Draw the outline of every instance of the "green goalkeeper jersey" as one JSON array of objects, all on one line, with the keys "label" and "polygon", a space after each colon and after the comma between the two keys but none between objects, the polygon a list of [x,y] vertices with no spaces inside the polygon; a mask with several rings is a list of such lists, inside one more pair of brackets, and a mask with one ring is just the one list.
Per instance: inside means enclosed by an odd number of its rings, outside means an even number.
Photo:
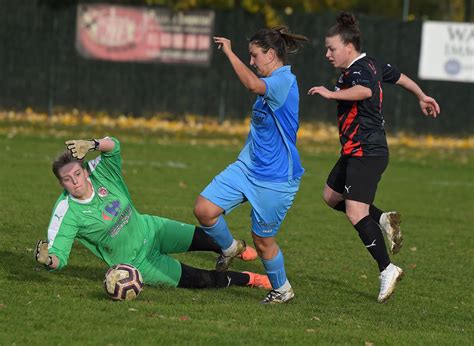
[{"label": "green goalkeeper jersey", "polygon": [[148,215],[141,215],[135,208],[121,173],[121,163],[120,144],[117,139],[111,138],[115,143],[114,149],[110,152],[104,152],[95,159],[87,162],[91,182],[93,186],[93,194],[88,200],[78,200],[65,191],[59,197],[53,210],[48,230],[49,252],[57,256],[60,262],[58,269],[62,268],[67,264],[73,241],[77,239],[97,256],[106,262],[109,266],[119,263],[127,263],[137,266],[143,261],[147,254],[147,249],[152,246],[153,239],[152,232],[147,225],[147,219],[152,217]]}]

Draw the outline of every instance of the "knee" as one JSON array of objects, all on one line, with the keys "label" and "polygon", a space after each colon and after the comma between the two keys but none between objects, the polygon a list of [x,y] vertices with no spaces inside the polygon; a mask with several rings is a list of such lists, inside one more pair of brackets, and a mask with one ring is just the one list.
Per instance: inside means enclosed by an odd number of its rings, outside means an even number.
[{"label": "knee", "polygon": [[323,196],[322,196],[324,201],[329,207],[333,208],[340,202],[344,200],[341,194],[338,193],[333,190],[327,186],[326,186],[323,191]]},{"label": "knee", "polygon": [[221,213],[220,209],[212,208],[212,205],[211,205],[201,198],[198,198],[193,211],[194,215],[201,225],[208,227],[214,225],[217,221],[217,219]]},{"label": "knee", "polygon": [[201,204],[197,202],[195,206],[193,211],[194,215],[201,225],[206,226],[210,226],[209,221],[209,213],[205,207]]},{"label": "knee", "polygon": [[330,207],[332,208],[333,207],[330,202],[331,202],[330,194],[324,190],[323,193],[322,197],[324,202]]}]

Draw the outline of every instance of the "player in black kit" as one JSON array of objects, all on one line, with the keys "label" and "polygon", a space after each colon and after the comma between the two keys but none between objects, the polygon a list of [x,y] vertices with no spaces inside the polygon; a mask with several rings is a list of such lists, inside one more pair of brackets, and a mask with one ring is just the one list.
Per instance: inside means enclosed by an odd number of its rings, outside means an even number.
[{"label": "player in black kit", "polygon": [[318,94],[327,99],[333,99],[337,101],[339,131],[341,146],[341,156],[329,175],[323,194],[325,202],[331,207],[345,213],[351,223],[357,231],[365,246],[379,266],[381,283],[378,301],[383,303],[392,295],[397,282],[403,277],[403,270],[391,263],[384,241],[383,232],[387,237],[391,252],[396,253],[400,250],[403,238],[400,229],[400,214],[396,212],[384,212],[373,205],[378,182],[387,166],[389,154],[384,127],[384,119],[382,113],[383,83],[390,83],[400,85],[412,93],[418,98],[421,110],[425,115],[435,117],[440,113],[440,108],[434,99],[426,95],[417,84],[390,64],[381,63],[361,52],[360,41],[360,30],[354,16],[346,11],[337,16],[337,24],[330,28],[326,36],[326,56],[333,66],[342,71],[333,92],[322,86],[312,87],[307,93],[311,95]]}]

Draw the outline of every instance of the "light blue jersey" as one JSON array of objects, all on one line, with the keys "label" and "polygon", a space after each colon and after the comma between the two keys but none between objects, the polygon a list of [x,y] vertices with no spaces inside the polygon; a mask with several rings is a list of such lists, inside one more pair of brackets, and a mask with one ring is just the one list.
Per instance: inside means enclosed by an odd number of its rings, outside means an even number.
[{"label": "light blue jersey", "polygon": [[262,181],[279,182],[289,181],[301,177],[304,172],[296,146],[297,132],[299,127],[298,123],[299,101],[299,92],[296,78],[291,72],[290,66],[286,65],[276,69],[270,76],[260,79],[266,83],[266,94],[257,96],[253,107],[250,130],[246,143],[238,158],[237,164],[243,165],[252,177]]}]

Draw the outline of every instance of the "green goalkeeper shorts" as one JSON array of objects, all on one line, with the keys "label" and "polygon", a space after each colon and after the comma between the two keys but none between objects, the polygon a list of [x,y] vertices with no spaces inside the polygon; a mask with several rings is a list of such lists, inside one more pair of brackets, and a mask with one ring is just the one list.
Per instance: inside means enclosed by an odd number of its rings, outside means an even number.
[{"label": "green goalkeeper shorts", "polygon": [[142,275],[145,284],[158,286],[160,285],[176,287],[181,277],[181,265],[179,261],[167,255],[169,254],[186,252],[190,247],[195,231],[195,226],[160,217],[153,216],[146,219],[151,231],[155,232],[153,244],[148,251],[146,258],[137,267]]}]

